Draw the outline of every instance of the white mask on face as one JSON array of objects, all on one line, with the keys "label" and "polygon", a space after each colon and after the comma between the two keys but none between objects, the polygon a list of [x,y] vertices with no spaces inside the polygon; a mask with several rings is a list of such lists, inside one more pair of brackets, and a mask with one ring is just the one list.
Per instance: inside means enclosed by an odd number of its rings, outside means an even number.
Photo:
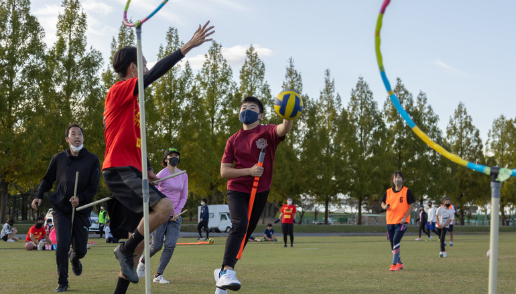
[{"label": "white mask on face", "polygon": [[288,205],[291,205],[292,203],[291,199],[290,201],[289,199],[287,202]]},{"label": "white mask on face", "polygon": [[83,144],[79,145],[81,146],[75,147],[74,145],[70,145],[70,147],[74,152],[78,152],[83,148]]},{"label": "white mask on face", "polygon": [[201,201],[201,205],[204,205],[206,203],[202,202]]}]

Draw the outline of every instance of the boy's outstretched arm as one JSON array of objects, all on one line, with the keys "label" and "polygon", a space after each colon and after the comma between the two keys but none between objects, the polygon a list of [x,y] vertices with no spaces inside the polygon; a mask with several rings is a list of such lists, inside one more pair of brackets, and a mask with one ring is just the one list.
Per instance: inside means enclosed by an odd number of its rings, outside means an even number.
[{"label": "boy's outstretched arm", "polygon": [[282,137],[289,133],[292,128],[293,124],[293,120],[288,120],[284,119],[282,124],[279,124],[276,129],[278,137]]}]

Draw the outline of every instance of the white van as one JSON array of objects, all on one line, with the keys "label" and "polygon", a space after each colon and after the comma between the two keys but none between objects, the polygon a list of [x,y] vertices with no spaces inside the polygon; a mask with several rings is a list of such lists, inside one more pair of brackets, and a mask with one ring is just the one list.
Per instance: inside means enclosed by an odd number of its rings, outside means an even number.
[{"label": "white van", "polygon": [[[228,232],[232,228],[228,205],[208,205],[209,213],[209,217],[208,226],[210,231],[221,232],[223,231]],[[203,206],[198,206],[198,222],[200,221],[201,207]]]}]

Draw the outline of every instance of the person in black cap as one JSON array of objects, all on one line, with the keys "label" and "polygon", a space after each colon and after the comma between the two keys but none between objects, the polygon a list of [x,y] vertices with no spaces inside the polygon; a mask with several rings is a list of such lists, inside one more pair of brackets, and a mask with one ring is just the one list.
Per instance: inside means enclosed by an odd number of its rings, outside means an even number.
[{"label": "person in black cap", "polygon": [[[208,241],[209,239],[209,229],[208,225],[209,219],[209,209],[207,205],[207,200],[208,199],[204,198],[201,201],[201,211],[197,228],[198,229],[199,237],[198,241]],[[206,233],[206,239],[203,239],[202,234],[202,232],[201,234],[203,227]]]}]

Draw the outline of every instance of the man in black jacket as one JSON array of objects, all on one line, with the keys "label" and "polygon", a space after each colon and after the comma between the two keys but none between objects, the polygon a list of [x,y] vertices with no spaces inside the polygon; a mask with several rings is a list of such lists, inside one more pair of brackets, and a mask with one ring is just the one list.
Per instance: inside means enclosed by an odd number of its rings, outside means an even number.
[{"label": "man in black jacket", "polygon": [[[56,182],[55,193],[49,198],[53,206],[53,220],[55,228],[57,241],[56,260],[59,278],[57,287],[53,292],[65,292],[68,288],[68,259],[70,259],[73,273],[78,277],[82,272],[82,265],[80,261],[87,253],[87,245],[92,207],[76,212],[72,222],[72,211],[74,207],[91,203],[99,185],[100,171],[99,159],[96,155],[89,152],[83,146],[84,138],[82,128],[77,124],[72,124],[65,130],[65,139],[70,148],[53,156],[46,173],[40,184],[36,198],[32,201],[32,206],[35,210],[41,204],[44,193],[52,189],[53,183]],[[73,198],[75,184],[76,172],[79,172],[77,187],[77,197]],[[68,251],[71,243],[73,249]]]},{"label": "man in black jacket", "polygon": [[430,232],[428,229],[427,231],[425,225],[426,227],[427,219],[428,219],[427,214],[424,210],[424,206],[422,205],[420,205],[420,210],[419,215],[415,222],[418,222],[419,220],[419,236],[416,240],[416,241],[420,241],[421,239],[421,233],[422,231],[429,236],[427,240],[430,240]]}]

